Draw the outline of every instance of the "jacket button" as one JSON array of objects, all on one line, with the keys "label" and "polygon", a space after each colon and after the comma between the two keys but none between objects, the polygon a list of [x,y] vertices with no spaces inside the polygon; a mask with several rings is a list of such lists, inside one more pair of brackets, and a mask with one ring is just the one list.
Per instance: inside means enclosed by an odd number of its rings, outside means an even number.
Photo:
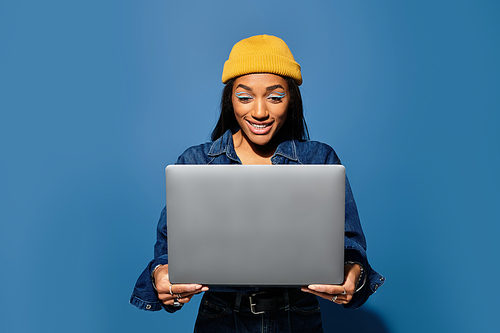
[{"label": "jacket button", "polygon": [[151,305],[149,304],[147,305],[146,306],[147,311],[148,310],[151,309]]}]

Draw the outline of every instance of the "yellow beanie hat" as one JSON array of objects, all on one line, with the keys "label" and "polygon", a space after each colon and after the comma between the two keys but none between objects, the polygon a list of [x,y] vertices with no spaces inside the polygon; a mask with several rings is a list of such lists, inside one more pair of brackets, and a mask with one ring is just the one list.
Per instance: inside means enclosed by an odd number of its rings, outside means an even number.
[{"label": "yellow beanie hat", "polygon": [[269,73],[289,77],[295,80],[298,85],[302,85],[302,79],[300,66],[295,60],[290,50],[284,41],[278,37],[267,35],[258,35],[240,41],[234,45],[228,59],[224,65],[222,77],[222,81],[224,84],[231,79],[244,75],[254,73]]}]

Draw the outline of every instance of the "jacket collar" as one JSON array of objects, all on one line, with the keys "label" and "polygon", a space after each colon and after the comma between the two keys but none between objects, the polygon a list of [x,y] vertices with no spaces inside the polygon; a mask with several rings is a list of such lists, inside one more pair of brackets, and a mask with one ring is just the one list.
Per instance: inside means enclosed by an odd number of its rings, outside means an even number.
[{"label": "jacket collar", "polygon": [[295,162],[298,162],[299,160],[297,152],[296,144],[296,140],[290,139],[281,142],[278,146],[274,154],[273,158],[276,156],[282,156],[286,158]]},{"label": "jacket collar", "polygon": [[240,161],[236,154],[232,138],[232,132],[229,128],[223,135],[213,142],[207,155],[211,157],[216,157],[221,155],[226,154],[228,158],[239,163]]},{"label": "jacket collar", "polygon": [[[233,142],[232,138],[232,134],[238,131],[239,129],[232,130],[228,129],[223,135],[213,142],[207,155],[211,157],[216,157],[220,155],[225,154],[232,160],[239,162],[239,159],[235,151]],[[275,160],[276,156],[281,156],[290,160],[297,162],[299,161],[296,145],[296,140],[289,139],[287,140],[283,140],[278,146],[272,158],[270,159]]]}]

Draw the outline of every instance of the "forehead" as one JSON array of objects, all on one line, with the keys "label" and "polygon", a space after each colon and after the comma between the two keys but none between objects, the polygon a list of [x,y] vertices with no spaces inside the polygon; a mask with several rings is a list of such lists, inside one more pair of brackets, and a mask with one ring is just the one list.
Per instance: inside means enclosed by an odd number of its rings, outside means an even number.
[{"label": "forehead", "polygon": [[265,89],[269,87],[276,86],[282,86],[285,90],[289,89],[285,79],[278,75],[266,73],[256,73],[254,74],[250,74],[239,77],[235,80],[234,85],[234,89],[238,88],[239,85],[243,85],[252,89],[252,90]]}]

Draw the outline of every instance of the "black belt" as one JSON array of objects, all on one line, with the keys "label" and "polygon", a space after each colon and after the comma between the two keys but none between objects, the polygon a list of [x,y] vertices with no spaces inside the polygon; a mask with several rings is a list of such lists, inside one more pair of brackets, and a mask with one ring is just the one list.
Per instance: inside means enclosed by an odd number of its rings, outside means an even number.
[{"label": "black belt", "polygon": [[[250,294],[240,294],[241,296],[240,308],[247,308],[254,314],[260,314],[273,311],[285,309],[288,305],[292,305],[309,296],[311,294],[300,291],[300,289],[284,289],[280,290],[275,290],[258,292]],[[209,292],[214,296],[234,306],[237,297],[239,293],[233,292]],[[286,302],[286,298],[288,298],[288,302]]]}]

